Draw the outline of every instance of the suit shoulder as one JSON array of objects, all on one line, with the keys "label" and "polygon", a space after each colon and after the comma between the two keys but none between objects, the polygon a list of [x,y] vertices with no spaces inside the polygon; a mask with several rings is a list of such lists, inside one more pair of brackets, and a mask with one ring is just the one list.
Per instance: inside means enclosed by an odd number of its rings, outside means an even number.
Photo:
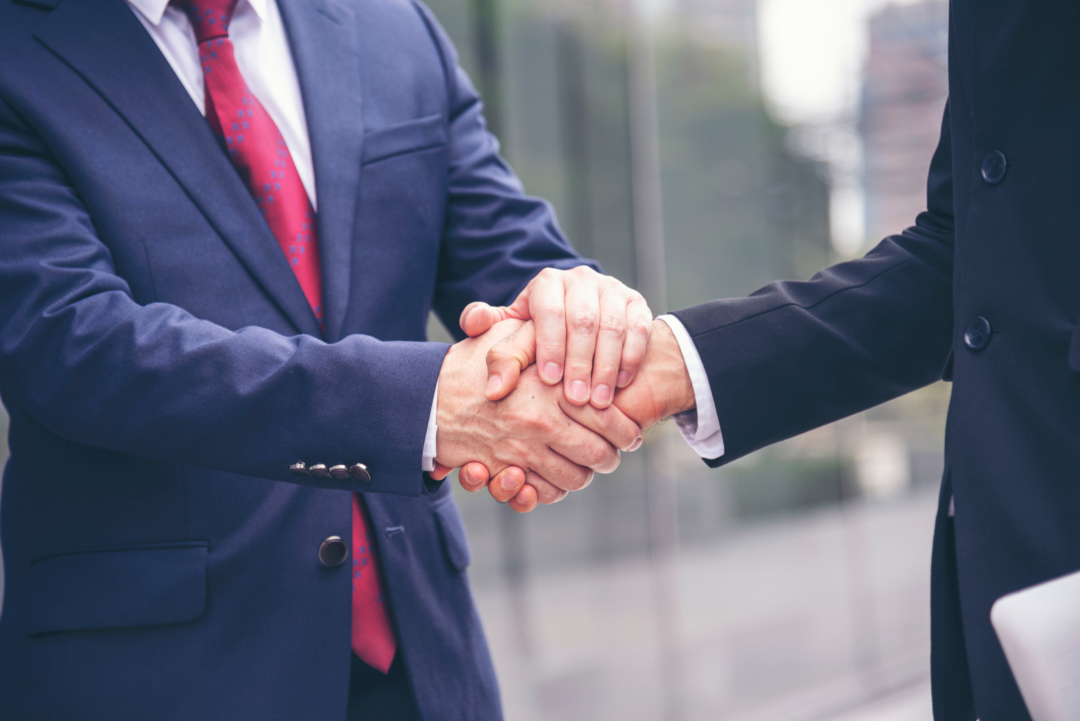
[{"label": "suit shoulder", "polygon": [[48,50],[34,39],[34,32],[49,20],[51,0],[0,0],[0,97],[7,94],[1,89],[9,83],[4,81],[16,81],[33,76],[43,59],[42,54],[48,54]]}]

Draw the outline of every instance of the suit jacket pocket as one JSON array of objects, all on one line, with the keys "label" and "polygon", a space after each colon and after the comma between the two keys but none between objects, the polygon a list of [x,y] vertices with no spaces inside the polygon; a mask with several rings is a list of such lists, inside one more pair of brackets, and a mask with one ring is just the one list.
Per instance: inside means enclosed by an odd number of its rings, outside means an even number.
[{"label": "suit jacket pocket", "polygon": [[73,552],[47,557],[34,563],[26,577],[24,628],[27,634],[67,631],[107,629],[176,623],[193,620],[203,613],[206,602],[206,577],[208,541],[185,541],[180,542]]},{"label": "suit jacket pocket", "polygon": [[458,510],[451,495],[447,494],[433,503],[433,511],[438,525],[443,546],[448,560],[453,568],[462,573],[471,564],[471,555],[464,527]]},{"label": "suit jacket pocket", "polygon": [[364,136],[361,165],[366,165],[393,157],[447,144],[448,136],[445,118],[441,113],[431,115],[371,131]]}]

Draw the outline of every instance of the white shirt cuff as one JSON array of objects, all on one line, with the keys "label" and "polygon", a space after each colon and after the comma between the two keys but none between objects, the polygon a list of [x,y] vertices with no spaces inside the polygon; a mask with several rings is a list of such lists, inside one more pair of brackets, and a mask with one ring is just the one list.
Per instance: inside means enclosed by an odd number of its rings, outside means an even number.
[{"label": "white shirt cuff", "polygon": [[714,400],[708,377],[696,346],[682,323],[674,315],[662,315],[657,319],[664,321],[672,331],[677,341],[695,393],[696,408],[673,416],[683,437],[693,450],[703,459],[715,459],[724,455],[724,444]]},{"label": "white shirt cuff", "polygon": [[438,399],[438,382],[436,385],[430,413],[428,426],[422,453],[422,470],[429,473],[435,469],[436,443],[437,434],[436,415]]}]

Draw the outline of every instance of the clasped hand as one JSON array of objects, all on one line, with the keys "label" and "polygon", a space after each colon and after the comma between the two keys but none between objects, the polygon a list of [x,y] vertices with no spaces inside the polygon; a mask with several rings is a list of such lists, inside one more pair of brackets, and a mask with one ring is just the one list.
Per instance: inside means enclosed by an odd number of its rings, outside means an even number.
[{"label": "clasped hand", "polygon": [[642,296],[618,281],[581,266],[569,271],[545,270],[535,278],[510,307],[497,308],[475,302],[465,309],[459,322],[470,339],[451,347],[440,374],[436,468],[433,477],[441,479],[459,465],[461,485],[471,492],[487,486],[493,497],[521,512],[562,499],[570,491],[586,487],[595,472],[610,473],[619,464],[619,450],[635,450],[641,443],[641,430],[672,413],[694,407],[693,392],[676,341],[664,322],[655,321]]},{"label": "clasped hand", "polygon": [[491,472],[509,471],[499,479],[512,478],[516,489],[526,482],[532,492],[523,505],[558,502],[567,492],[587,487],[595,472],[610,473],[619,465],[619,449],[629,449],[641,443],[641,428],[615,407],[599,409],[590,405],[576,406],[566,399],[560,387],[543,383],[534,365],[521,372],[514,392],[494,402],[480,393],[488,376],[487,355],[492,345],[520,329],[524,321],[507,319],[496,324],[484,335],[452,346],[440,371],[437,413],[437,462],[441,467],[434,476],[444,475],[452,468],[475,462]]}]

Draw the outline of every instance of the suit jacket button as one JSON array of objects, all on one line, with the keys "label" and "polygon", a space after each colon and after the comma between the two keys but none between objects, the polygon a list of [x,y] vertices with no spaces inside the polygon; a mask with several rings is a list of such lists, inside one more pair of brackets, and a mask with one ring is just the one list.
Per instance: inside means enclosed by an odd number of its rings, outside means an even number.
[{"label": "suit jacket button", "polygon": [[309,469],[309,475],[314,478],[321,479],[325,479],[330,475],[326,465],[321,463],[312,465]]},{"label": "suit jacket button", "polygon": [[339,481],[343,481],[349,478],[350,474],[348,468],[344,465],[335,465],[329,468],[329,474],[332,479]]},{"label": "suit jacket button", "polygon": [[991,327],[989,321],[981,316],[976,316],[967,326],[964,335],[964,342],[971,350],[978,351],[986,347],[990,340],[991,334]]},{"label": "suit jacket button", "polygon": [[358,463],[349,468],[349,472],[354,479],[363,483],[367,483],[371,481],[371,475],[367,468],[364,464]]},{"label": "suit jacket button", "polygon": [[307,476],[309,472],[307,468],[305,463],[301,461],[291,465],[290,468],[290,474],[298,476]]},{"label": "suit jacket button", "polygon": [[992,185],[1001,182],[1005,175],[1007,170],[1007,159],[1001,151],[995,150],[989,153],[984,157],[981,168],[981,173],[985,182]]},{"label": "suit jacket button", "polygon": [[330,536],[321,543],[318,553],[319,559],[322,564],[328,567],[336,567],[344,563],[350,553],[347,544],[338,536]]}]

